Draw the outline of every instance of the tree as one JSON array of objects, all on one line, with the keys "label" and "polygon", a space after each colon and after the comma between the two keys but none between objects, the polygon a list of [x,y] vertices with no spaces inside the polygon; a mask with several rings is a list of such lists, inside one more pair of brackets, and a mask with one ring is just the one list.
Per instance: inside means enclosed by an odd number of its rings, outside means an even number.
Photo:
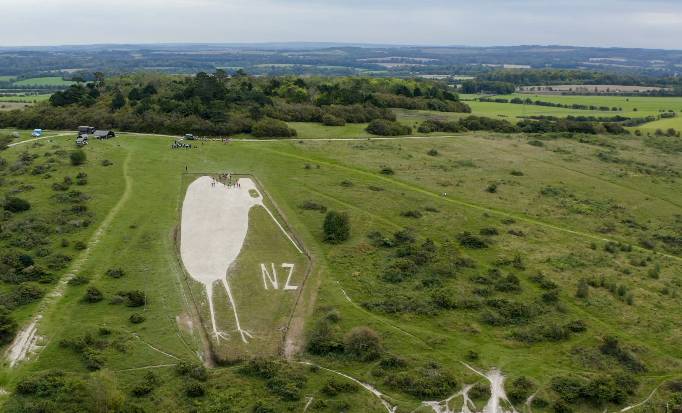
[{"label": "tree", "polygon": [[349,216],[347,214],[334,211],[329,211],[326,215],[323,227],[325,237],[325,241],[333,244],[340,243],[347,240],[350,236],[350,232],[351,228]]},{"label": "tree", "polygon": [[117,90],[113,97],[111,105],[111,110],[116,111],[124,107],[126,102],[125,98],[121,91]]},{"label": "tree", "polygon": [[344,338],[344,348],[347,353],[357,359],[364,361],[376,360],[381,354],[383,350],[380,337],[376,332],[368,327],[354,327]]},{"label": "tree", "polygon": [[70,153],[70,161],[73,166],[77,166],[81,165],[85,163],[87,159],[87,157],[84,151],[81,150],[77,150]]}]

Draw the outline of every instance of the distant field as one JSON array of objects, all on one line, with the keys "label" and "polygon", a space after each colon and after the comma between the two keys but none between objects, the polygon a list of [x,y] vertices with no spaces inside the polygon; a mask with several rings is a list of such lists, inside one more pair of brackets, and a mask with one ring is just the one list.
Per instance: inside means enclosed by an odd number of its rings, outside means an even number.
[{"label": "distant field", "polygon": [[29,106],[29,103],[14,102],[0,101],[0,111],[4,111],[18,109],[22,109]]},{"label": "distant field", "polygon": [[511,99],[517,97],[569,105],[574,104],[614,107],[622,108],[622,111],[603,111],[581,110],[530,105],[526,105],[473,101],[481,96],[463,94],[459,96],[463,100],[467,100],[472,109],[474,115],[502,118],[507,118],[511,121],[515,121],[524,116],[555,116],[559,117],[574,116],[609,116],[620,115],[633,118],[651,116],[657,116],[662,112],[673,111],[679,114],[676,118],[664,119],[642,125],[631,130],[639,129],[643,131],[652,132],[658,129],[674,128],[678,130],[682,129],[682,119],[679,115],[682,111],[682,97],[644,97],[608,96],[575,96],[528,94],[497,95],[493,98]]},{"label": "distant field", "polygon": [[16,77],[12,76],[0,76],[0,82],[7,82],[12,80]]},{"label": "distant field", "polygon": [[45,101],[50,98],[51,94],[41,94],[39,95],[28,95],[6,96],[0,96],[0,102],[14,102],[29,103],[33,103]]},{"label": "distant field", "polygon": [[70,81],[66,81],[60,77],[42,77],[40,78],[32,78],[21,80],[14,82],[15,85],[28,86],[68,86],[74,83]]}]

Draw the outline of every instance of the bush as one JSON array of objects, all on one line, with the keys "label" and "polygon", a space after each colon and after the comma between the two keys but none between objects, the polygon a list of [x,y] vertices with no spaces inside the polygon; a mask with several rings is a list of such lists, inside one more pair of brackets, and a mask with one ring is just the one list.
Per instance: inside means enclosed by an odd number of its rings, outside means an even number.
[{"label": "bush", "polygon": [[421,212],[418,210],[407,210],[409,211],[405,211],[401,212],[401,216],[411,218],[420,218],[423,216]]},{"label": "bush", "polygon": [[378,334],[373,330],[368,327],[355,327],[344,337],[344,349],[346,353],[359,360],[364,361],[376,360],[381,354],[382,350],[381,340]]},{"label": "bush", "polygon": [[183,361],[178,364],[175,369],[176,373],[181,376],[189,377],[199,381],[206,381],[208,378],[208,373],[206,369],[203,365]]},{"label": "bush", "polygon": [[411,127],[403,125],[395,121],[388,120],[384,119],[373,119],[369,124],[366,129],[367,132],[374,135],[383,136],[390,136],[409,135],[412,131]]},{"label": "bush", "polygon": [[189,397],[193,398],[200,397],[204,396],[205,392],[205,389],[203,385],[199,383],[190,383],[186,386],[185,390],[185,394]]},{"label": "bush", "polygon": [[518,378],[511,382],[507,390],[507,395],[510,401],[514,404],[518,404],[523,402],[530,396],[534,389],[534,384],[528,379],[523,376]]},{"label": "bush", "polygon": [[77,151],[72,151],[69,155],[69,157],[70,161],[73,166],[79,166],[85,163],[87,159],[87,157],[84,151],[80,150],[75,150]]},{"label": "bush", "polygon": [[106,271],[106,275],[113,278],[119,278],[125,275],[125,271],[121,268],[120,267],[118,268],[113,268],[109,269]]},{"label": "bush", "polygon": [[134,324],[139,324],[145,321],[146,319],[143,315],[138,313],[134,313],[129,317],[129,321]]},{"label": "bush", "polygon": [[9,310],[5,306],[0,306],[0,344],[8,344],[13,340],[16,333],[17,328],[17,324],[10,314]]},{"label": "bush", "polygon": [[313,201],[308,200],[303,202],[300,206],[301,209],[307,210],[318,211],[322,213],[326,212],[327,210],[326,206],[320,204]]},{"label": "bush", "polygon": [[415,371],[406,371],[397,373],[387,378],[387,384],[408,394],[423,399],[439,399],[451,395],[458,387],[458,383],[454,376],[448,372],[441,369],[436,365],[430,365]]},{"label": "bush", "polygon": [[86,294],[84,298],[84,301],[91,303],[96,303],[102,301],[104,297],[102,292],[98,289],[95,287],[89,287],[86,292]]},{"label": "bush", "polygon": [[140,307],[146,305],[146,295],[144,291],[138,290],[131,290],[133,291],[122,292],[118,292],[117,295],[121,296],[126,298],[126,305],[129,307]]},{"label": "bush", "polygon": [[346,123],[345,119],[329,114],[324,114],[322,117],[322,123],[326,126],[344,126],[347,124]]},{"label": "bush", "polygon": [[310,334],[307,345],[307,351],[313,354],[320,355],[327,355],[340,352],[343,350],[343,344],[341,340],[338,328],[333,321],[326,319],[322,319],[315,324]]},{"label": "bush", "polygon": [[482,249],[488,247],[486,241],[468,232],[463,232],[457,236],[459,243],[464,247],[472,249]]},{"label": "bush", "polygon": [[253,137],[263,138],[270,137],[277,138],[279,137],[284,138],[297,136],[296,130],[289,127],[285,122],[278,120],[266,118],[256,122],[253,126],[252,131]]},{"label": "bush", "polygon": [[7,197],[3,204],[3,208],[7,211],[13,212],[14,213],[27,211],[31,208],[31,204],[27,201],[23,199],[16,197]]},{"label": "bush", "polygon": [[329,211],[326,215],[323,227],[326,242],[334,244],[346,241],[350,236],[350,232],[351,228],[349,216],[345,213],[341,213],[334,211]]},{"label": "bush", "polygon": [[427,155],[432,156],[438,156],[439,154],[438,150],[434,148],[431,148],[427,153]]}]

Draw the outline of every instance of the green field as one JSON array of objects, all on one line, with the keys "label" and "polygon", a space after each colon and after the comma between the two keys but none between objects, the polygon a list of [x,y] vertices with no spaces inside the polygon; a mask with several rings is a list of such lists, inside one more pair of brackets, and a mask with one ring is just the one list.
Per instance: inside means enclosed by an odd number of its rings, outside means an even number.
[{"label": "green field", "polygon": [[38,87],[43,86],[69,86],[75,82],[64,80],[62,77],[54,76],[52,77],[46,77],[32,78],[24,79],[13,82],[13,84],[17,85],[26,86],[34,86]]},{"label": "green field", "polygon": [[[682,98],[676,97],[651,97],[599,96],[571,96],[519,94],[511,95],[497,95],[492,98],[510,99],[517,97],[556,103],[569,104],[579,104],[622,108],[622,111],[612,112],[606,112],[587,110],[578,110],[530,105],[507,104],[501,103],[471,101],[467,102],[472,108],[474,114],[489,116],[516,118],[523,116],[535,116],[540,115],[562,117],[571,115],[576,116],[609,116],[620,115],[633,118],[651,116],[657,116],[663,111],[674,111],[679,115],[672,119],[665,119],[645,124],[632,130],[639,129],[646,132],[653,132],[657,129],[665,130],[671,127],[678,130],[682,130]],[[481,97],[477,95],[462,95],[462,99],[468,100]]]},{"label": "green field", "polygon": [[[538,397],[551,402],[559,397],[552,387],[552,378],[570,376],[584,382],[623,373],[636,378],[639,385],[619,403],[575,403],[574,412],[613,411],[642,400],[661,386],[638,412],[661,411],[672,396],[667,383],[682,379],[682,329],[680,325],[682,207],[680,142],[674,138],[584,136],[548,139],[479,133],[415,140],[367,140],[361,124],[334,129],[310,124],[294,124],[302,139],[277,142],[205,142],[190,150],[170,150],[171,137],[120,134],[113,140],[91,142],[85,149],[88,159],[84,166],[70,166],[67,156],[73,148],[72,135],[15,146],[0,154],[7,166],[0,171],[3,193],[26,198],[34,207],[28,212],[7,215],[4,226],[61,212],[53,184],[81,172],[87,173],[87,185],[70,187],[87,194],[88,226],[68,233],[48,232],[50,256],[60,253],[74,257],[71,266],[55,272],[58,278],[70,273],[89,277],[88,284],[65,286],[63,296],[19,306],[11,313],[22,326],[39,311],[42,350],[15,369],[5,365],[0,382],[11,393],[19,382],[50,369],[64,370],[84,393],[100,395],[98,400],[75,392],[4,396],[6,412],[60,397],[61,403],[113,403],[156,411],[227,411],[252,411],[258,400],[276,411],[301,411],[312,397],[311,411],[386,411],[376,397],[328,368],[377,387],[400,412],[415,411],[423,400],[444,399],[465,384],[483,383],[462,361],[483,371],[499,367],[510,382],[522,376],[529,378]],[[197,364],[206,353],[205,308],[182,270],[175,237],[184,191],[193,175],[227,171],[255,176],[285,221],[311,253],[314,269],[303,293],[303,302],[313,306],[294,315],[306,328],[301,340],[324,336],[333,350],[354,327],[368,326],[382,338],[380,358],[360,359],[345,351],[300,351],[288,366],[269,361],[263,371],[240,359],[209,369],[207,380],[176,372],[181,359]],[[286,243],[260,209],[256,209],[237,281],[249,312],[263,311],[263,323],[272,324],[272,304],[253,287],[261,274],[251,268],[264,256],[273,262]],[[323,242],[324,213],[300,207],[308,202],[350,215],[351,239],[337,246]],[[473,105],[475,115],[510,108],[506,116],[518,116],[515,105],[496,104],[492,107]],[[600,350],[605,335],[619,338],[620,357]],[[125,292],[140,290],[146,295],[145,306],[128,307]],[[398,116],[405,123],[440,114],[403,111]],[[92,303],[82,300],[91,285],[103,292],[104,300]],[[330,380],[350,384],[351,390],[329,391]],[[314,137],[360,137],[352,141],[310,141]],[[590,281],[587,297],[575,297],[582,279]],[[190,385],[204,389],[204,396],[190,396]],[[33,158],[25,169],[15,169],[18,160]],[[54,169],[33,174],[37,165],[50,164]],[[568,333],[564,324],[574,322],[584,327]],[[122,268],[122,277],[107,276],[108,269]],[[128,321],[134,313],[145,317],[139,325]],[[152,386],[148,393],[134,396],[142,384]],[[37,285],[46,290],[56,288],[55,282]],[[85,242],[86,250],[73,249],[76,241]],[[325,368],[303,366],[297,361],[308,361]],[[534,412],[550,412],[552,407],[533,407]],[[545,325],[556,329],[546,337]],[[25,251],[39,258],[35,247]]]}]

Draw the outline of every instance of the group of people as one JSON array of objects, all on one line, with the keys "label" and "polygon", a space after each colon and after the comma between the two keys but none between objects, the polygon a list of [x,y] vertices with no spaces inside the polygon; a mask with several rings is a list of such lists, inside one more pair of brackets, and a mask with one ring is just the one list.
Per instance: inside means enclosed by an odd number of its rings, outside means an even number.
[{"label": "group of people", "polygon": [[187,144],[180,142],[175,141],[171,146],[171,149],[192,149],[192,145],[191,144]]},{"label": "group of people", "polygon": [[231,172],[223,173],[219,174],[217,179],[212,177],[211,187],[215,187],[218,182],[223,183],[228,189],[233,187],[236,188],[240,188],[240,184],[237,178],[233,179]]}]

